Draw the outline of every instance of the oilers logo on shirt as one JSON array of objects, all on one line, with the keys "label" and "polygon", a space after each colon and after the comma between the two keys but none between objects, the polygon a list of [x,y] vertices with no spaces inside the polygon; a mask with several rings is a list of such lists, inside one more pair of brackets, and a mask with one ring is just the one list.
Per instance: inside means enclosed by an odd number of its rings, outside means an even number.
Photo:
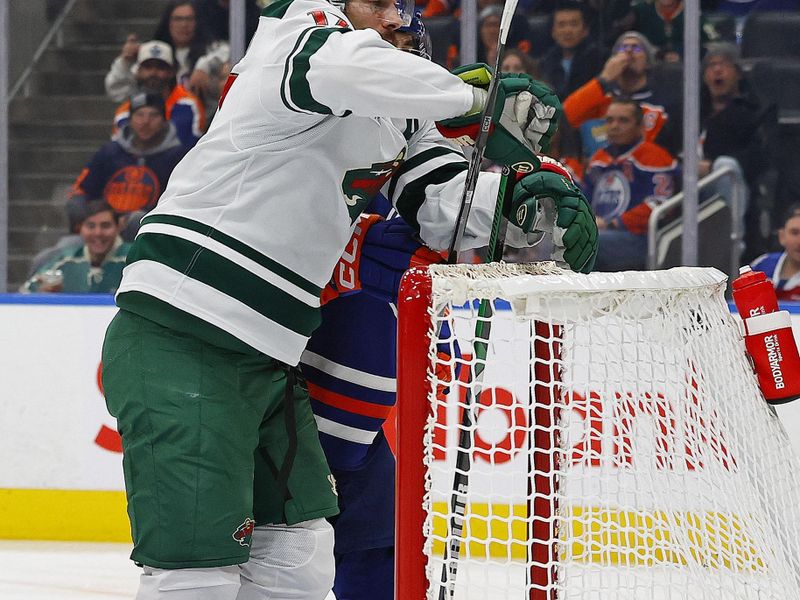
[{"label": "oilers logo on shirt", "polygon": [[597,216],[607,220],[615,219],[620,216],[629,208],[631,195],[629,182],[621,171],[614,170],[603,174],[596,183],[592,204],[594,210]]},{"label": "oilers logo on shirt", "polygon": [[147,166],[139,165],[128,165],[116,171],[111,177],[104,189],[104,196],[108,203],[118,212],[127,212],[150,208],[156,204],[161,191],[161,187],[156,173]]}]

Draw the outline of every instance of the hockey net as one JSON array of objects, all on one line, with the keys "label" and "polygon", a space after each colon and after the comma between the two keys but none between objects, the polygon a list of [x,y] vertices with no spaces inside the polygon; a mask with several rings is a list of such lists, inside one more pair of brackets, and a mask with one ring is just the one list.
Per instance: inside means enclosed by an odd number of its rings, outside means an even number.
[{"label": "hockey net", "polygon": [[[714,269],[682,268],[668,271],[581,275],[562,271],[551,265],[437,265],[408,273],[401,288],[399,314],[397,533],[397,599],[493,599],[773,599],[800,598],[800,464],[773,409],[762,400],[745,354],[738,326],[723,297],[727,278]],[[490,315],[479,314],[480,299],[488,301]],[[490,327],[476,338],[478,322]]]}]

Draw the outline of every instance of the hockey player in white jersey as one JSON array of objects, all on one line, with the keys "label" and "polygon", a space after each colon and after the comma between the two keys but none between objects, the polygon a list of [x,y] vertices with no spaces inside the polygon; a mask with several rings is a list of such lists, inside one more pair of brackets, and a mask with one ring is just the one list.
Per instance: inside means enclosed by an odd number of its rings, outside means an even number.
[{"label": "hockey player in white jersey", "polygon": [[[320,448],[307,394],[295,381],[295,365],[319,319],[320,296],[364,206],[382,187],[403,217],[432,248],[445,249],[452,235],[465,175],[463,157],[432,128],[416,131],[420,120],[441,120],[443,131],[460,131],[476,121],[487,93],[423,59],[398,51],[382,39],[405,21],[391,0],[350,0],[332,5],[322,0],[279,0],[266,9],[246,55],[234,68],[210,130],[176,168],[158,205],[143,221],[116,298],[120,311],[109,326],[103,351],[103,377],[108,409],[117,419],[123,442],[126,489],[134,544],[132,559],[144,567],[137,600],[324,599],[333,579],[332,533],[324,518],[337,512],[334,483]],[[533,81],[499,82],[502,115],[490,141],[494,158],[524,156],[533,163],[555,129],[558,102]],[[569,201],[559,213],[564,259],[578,269],[588,269],[597,244],[589,207]],[[498,175],[480,176],[463,247],[486,245],[498,184]],[[535,215],[538,196],[563,197],[556,183],[536,173],[521,182],[511,215]],[[507,240],[523,245],[538,225],[534,218],[513,219]]]}]

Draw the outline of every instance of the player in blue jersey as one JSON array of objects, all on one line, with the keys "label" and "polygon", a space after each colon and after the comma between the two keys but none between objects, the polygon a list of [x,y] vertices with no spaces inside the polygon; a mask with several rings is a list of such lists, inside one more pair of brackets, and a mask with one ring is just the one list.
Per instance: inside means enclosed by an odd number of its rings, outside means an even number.
[{"label": "player in blue jersey", "polygon": [[[402,273],[412,265],[439,262],[443,257],[425,248],[411,227],[399,218],[388,200],[379,195],[362,216],[353,239],[336,268],[332,284],[322,296],[329,301],[322,307],[322,324],[314,333],[301,359],[302,372],[306,379],[322,446],[337,484],[340,514],[334,518],[336,575],[333,590],[337,600],[392,600],[394,596],[394,492],[395,460],[382,428],[395,402],[396,382],[396,295]],[[399,29],[394,43],[400,48],[430,58],[424,26],[417,13],[410,26]],[[409,134],[419,125],[410,123]],[[362,293],[352,293],[358,286]]]},{"label": "player in blue jersey", "polygon": [[340,515],[334,519],[336,575],[333,589],[337,599],[390,600],[393,596],[394,522],[394,459],[381,427],[395,404],[396,381],[396,318],[393,303],[400,278],[418,251],[425,258],[418,263],[423,265],[432,254],[416,240],[411,228],[398,218],[369,223],[359,271],[363,275],[361,292],[336,298],[322,307],[322,325],[315,331],[301,359],[301,368],[306,379],[322,447],[337,484]]},{"label": "player in blue jersey", "polygon": [[778,240],[784,251],[765,254],[755,259],[752,264],[752,269],[764,272],[772,280],[779,300],[787,301],[800,301],[800,202],[790,206],[786,212],[778,232]]}]

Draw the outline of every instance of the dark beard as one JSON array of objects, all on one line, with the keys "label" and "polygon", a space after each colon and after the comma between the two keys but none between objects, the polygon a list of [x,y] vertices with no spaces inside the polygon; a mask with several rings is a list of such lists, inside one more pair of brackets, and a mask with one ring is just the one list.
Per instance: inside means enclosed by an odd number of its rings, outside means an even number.
[{"label": "dark beard", "polygon": [[163,95],[165,91],[170,90],[170,82],[164,80],[156,77],[151,77],[139,82],[139,87],[142,92],[147,93],[159,94]]}]

